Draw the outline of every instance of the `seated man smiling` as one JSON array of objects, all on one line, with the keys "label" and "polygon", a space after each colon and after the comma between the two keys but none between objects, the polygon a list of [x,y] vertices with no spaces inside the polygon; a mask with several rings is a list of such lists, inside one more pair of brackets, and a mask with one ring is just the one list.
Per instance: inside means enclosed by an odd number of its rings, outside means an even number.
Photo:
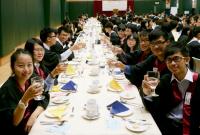
[{"label": "seated man smiling", "polygon": [[165,52],[165,61],[168,69],[170,70],[171,74],[167,74],[162,76],[158,85],[156,89],[156,93],[160,96],[156,97],[151,97],[151,90],[147,80],[147,75],[145,75],[142,84],[143,92],[144,96],[143,97],[145,105],[148,109],[154,109],[154,111],[151,111],[163,135],[195,135],[200,134],[200,109],[199,111],[200,95],[200,81],[199,74],[191,71],[188,67],[189,60],[190,60],[188,48],[182,45],[171,45],[166,47]]}]

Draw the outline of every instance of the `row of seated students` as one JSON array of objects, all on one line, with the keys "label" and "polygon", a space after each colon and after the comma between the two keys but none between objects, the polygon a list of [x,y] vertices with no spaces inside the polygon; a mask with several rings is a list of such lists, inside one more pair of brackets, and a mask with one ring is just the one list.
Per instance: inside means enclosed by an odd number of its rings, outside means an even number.
[{"label": "row of seated students", "polygon": [[[56,79],[58,75],[66,70],[66,65],[61,62],[63,61],[70,60],[74,58],[73,50],[78,50],[86,46],[84,43],[80,43],[74,44],[71,39],[72,35],[72,29],[68,26],[61,26],[56,30],[52,28],[46,27],[40,31],[40,39],[36,38],[31,38],[26,41],[24,49],[17,49],[12,55],[10,59],[10,63],[12,71],[11,75],[5,83],[1,86],[0,91],[0,128],[2,133],[24,135],[28,134],[30,130],[35,122],[38,116],[45,110],[48,105],[49,101],[49,94],[48,92],[54,84]],[[44,79],[44,88],[40,85],[31,83],[31,78],[38,76]],[[35,100],[34,97],[42,94],[46,97],[42,100]]]},{"label": "row of seated students", "polygon": [[[108,65],[112,67],[116,67],[122,70],[129,81],[140,89],[141,96],[146,107],[150,112],[155,120],[163,135],[169,135],[173,134],[180,135],[193,135],[200,134],[200,119],[198,105],[200,93],[200,89],[198,85],[199,81],[199,73],[193,72],[191,67],[190,58],[195,57],[199,58],[200,50],[200,17],[194,24],[194,20],[190,22],[184,22],[188,18],[173,16],[168,17],[154,16],[148,16],[140,21],[146,23],[145,26],[138,22],[134,22],[131,20],[126,21],[122,20],[114,21],[110,18],[105,18],[105,16],[99,20],[106,24],[104,26],[106,34],[102,41],[107,44],[112,48],[113,53],[117,54],[118,60],[109,60]],[[156,97],[152,97],[151,93],[152,89],[147,80],[147,71],[153,71],[154,68],[160,73],[160,81],[155,91],[160,96]],[[116,26],[111,27],[114,22]],[[147,51],[143,50],[145,45]],[[149,23],[151,19],[153,24]],[[145,58],[145,54],[148,54]]]},{"label": "row of seated students", "polygon": [[[30,80],[35,74],[45,79],[46,89],[50,89],[54,82],[54,80],[58,74],[64,71],[66,67],[58,63],[74,56],[73,55],[73,50],[77,50],[86,46],[82,43],[71,46],[69,42],[68,45],[65,43],[68,39],[69,27],[65,26],[58,29],[58,34],[53,28],[45,28],[40,31],[40,40],[33,38],[26,41],[25,49],[18,49],[11,57],[11,68],[13,72],[12,76],[2,85],[0,92],[0,121],[2,131],[10,132],[12,133],[27,134],[31,128],[38,116],[47,107],[49,100],[49,95],[47,91],[46,97],[43,101],[37,101],[33,100],[34,97],[41,94],[42,88],[30,84]],[[130,82],[140,88],[144,81],[143,79],[146,72],[151,70],[156,67],[160,73],[161,77],[167,74],[173,74],[180,82],[186,78],[180,78],[168,67],[167,60],[168,56],[165,59],[165,50],[172,42],[177,42],[180,36],[177,30],[171,35],[177,38],[169,38],[170,36],[169,32],[167,32],[170,22],[163,22],[162,25],[155,24],[150,28],[146,29],[141,27],[143,23],[139,24],[128,19],[125,25],[120,23],[119,26],[113,27],[112,23],[108,22],[104,25],[102,20],[103,30],[104,28],[107,33],[102,37],[101,42],[106,44],[111,47],[113,51],[118,57],[120,61],[115,62],[111,61],[108,62],[109,65],[121,68]],[[192,113],[186,114],[186,124],[181,120],[185,119],[182,110],[184,110],[182,101],[179,108],[176,103],[171,109],[175,109],[181,117],[176,117],[176,115],[169,121],[175,123],[177,119],[182,122],[177,129],[185,129],[183,130],[178,130],[176,134],[182,134],[187,132],[188,134],[199,133],[199,116],[195,115],[199,113],[195,104],[198,99],[194,98],[195,102],[194,104],[189,105]],[[163,112],[162,119],[156,119],[161,117],[158,112],[160,108],[156,106],[158,102],[154,106],[153,102],[145,102],[145,100],[149,98],[144,98],[144,103],[151,106],[149,112],[151,112],[163,134],[171,134],[163,130],[163,125],[160,124],[160,121],[165,119],[166,113],[171,113],[172,110],[167,110]],[[183,56],[171,58],[171,63],[173,63],[175,68],[178,68],[177,64],[184,61],[188,65],[187,55],[181,54]],[[185,34],[183,40],[180,40],[181,47],[187,47],[183,44],[188,40],[188,36]],[[198,98],[199,87],[195,88],[195,94]],[[142,97],[148,96],[148,92],[144,91]],[[183,74],[184,75],[191,70],[188,67]],[[198,33],[193,40],[199,41]],[[198,32],[199,26],[195,26],[194,29]],[[144,84],[145,88],[149,89],[148,84]],[[160,18],[154,15],[153,19],[158,19]],[[193,95],[188,100],[192,99],[193,104]],[[117,27],[119,31],[113,30]],[[162,93],[158,90],[156,90],[157,93]],[[192,116],[192,120],[187,120]],[[183,87],[186,89],[189,87],[185,86]]]}]

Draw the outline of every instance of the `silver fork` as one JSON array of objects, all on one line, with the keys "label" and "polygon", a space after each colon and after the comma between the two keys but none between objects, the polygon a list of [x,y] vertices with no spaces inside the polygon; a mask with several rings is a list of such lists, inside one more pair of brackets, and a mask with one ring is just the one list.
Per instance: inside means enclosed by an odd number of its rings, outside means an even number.
[{"label": "silver fork", "polygon": [[74,115],[74,107],[73,105],[70,116],[73,117]]},{"label": "silver fork", "polygon": [[40,124],[45,125],[56,125],[61,126],[68,120],[62,120],[60,121],[49,122],[47,121],[40,121]]}]

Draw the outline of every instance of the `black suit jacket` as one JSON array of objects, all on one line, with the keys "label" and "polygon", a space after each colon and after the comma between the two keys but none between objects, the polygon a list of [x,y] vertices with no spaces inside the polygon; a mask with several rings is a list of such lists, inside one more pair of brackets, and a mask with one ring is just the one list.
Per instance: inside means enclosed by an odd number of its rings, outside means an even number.
[{"label": "black suit jacket", "polygon": [[43,62],[46,67],[50,72],[56,67],[59,62],[59,61],[61,58],[60,54],[56,54],[58,53],[52,51],[45,48],[45,54],[43,60]]},{"label": "black suit jacket", "polygon": [[[200,43],[197,41],[193,41],[187,44],[187,45],[189,49],[190,57],[193,57],[200,58]],[[190,68],[193,69],[193,59],[190,59]]]},{"label": "black suit jacket", "polygon": [[[51,48],[50,48],[52,52],[56,52],[54,53],[60,54],[64,52],[70,48],[68,47],[67,45],[64,49],[63,46],[57,41],[55,45],[51,46]],[[68,60],[72,60],[74,58],[74,54],[72,53],[68,58]]]},{"label": "black suit jacket", "polygon": [[[145,99],[147,98],[143,98],[143,100],[147,109],[151,112],[153,116],[161,130],[163,130],[165,133],[170,131],[166,131],[168,127],[166,126],[167,124],[167,118],[166,115],[174,108],[173,99],[174,96],[173,95],[171,81],[171,74],[165,74],[167,75],[163,75],[158,86],[157,85],[156,91],[159,95],[159,97],[157,97],[153,98],[153,102],[148,100]],[[191,132],[190,135],[199,135],[200,133],[200,127],[199,129],[200,123],[200,111],[199,107],[200,99],[200,76],[199,76],[197,81],[195,90],[194,95],[191,100],[191,117],[190,115],[191,124],[190,128]],[[173,123],[168,123],[168,124],[172,124]],[[173,131],[171,131],[172,133],[173,135]]]}]

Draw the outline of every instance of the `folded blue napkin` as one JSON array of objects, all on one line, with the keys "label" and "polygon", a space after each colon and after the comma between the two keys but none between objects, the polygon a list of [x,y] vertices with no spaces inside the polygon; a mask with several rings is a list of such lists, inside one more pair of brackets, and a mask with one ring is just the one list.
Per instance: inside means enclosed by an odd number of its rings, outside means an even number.
[{"label": "folded blue napkin", "polygon": [[107,106],[107,107],[110,111],[111,114],[116,114],[127,111],[130,109],[128,108],[120,102],[118,101],[116,101],[114,102]]},{"label": "folded blue napkin", "polygon": [[63,90],[76,91],[77,89],[77,84],[70,80],[71,81],[67,82],[64,86],[63,85],[61,89]]}]

